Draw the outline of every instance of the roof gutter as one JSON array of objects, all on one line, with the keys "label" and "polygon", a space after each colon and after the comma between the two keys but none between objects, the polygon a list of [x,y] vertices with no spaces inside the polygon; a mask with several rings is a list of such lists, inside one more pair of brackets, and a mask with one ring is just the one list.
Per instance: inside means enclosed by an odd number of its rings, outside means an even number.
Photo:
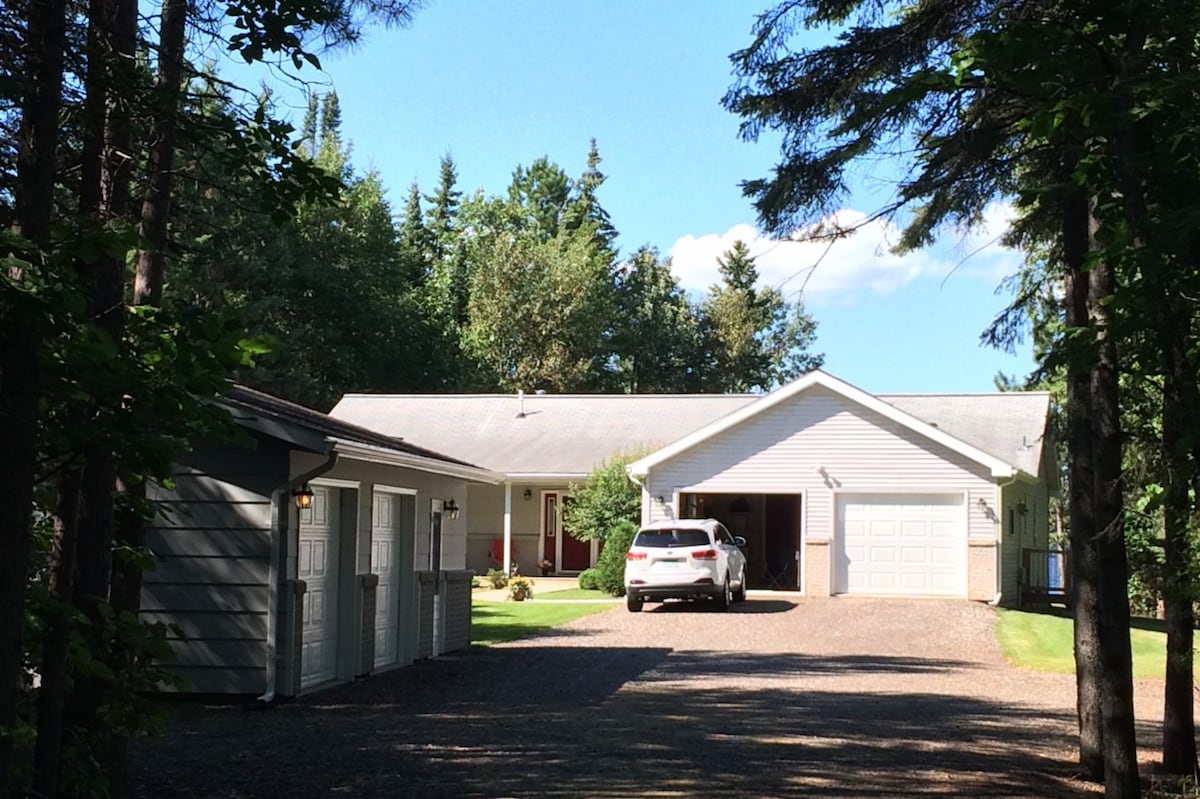
[{"label": "roof gutter", "polygon": [[339,439],[333,437],[335,451],[345,457],[396,466],[488,484],[499,484],[505,481],[504,475],[484,468],[435,459]]},{"label": "roof gutter", "polygon": [[287,582],[287,536],[291,513],[290,503],[293,491],[313,479],[329,472],[336,466],[340,457],[339,452],[331,451],[324,462],[310,470],[290,479],[275,489],[271,495],[271,510],[272,526],[270,572],[269,583],[272,589],[269,593],[269,600],[265,692],[256,701],[269,704],[275,700],[277,674],[283,671],[283,653],[289,649],[277,647],[278,620],[281,602]]}]

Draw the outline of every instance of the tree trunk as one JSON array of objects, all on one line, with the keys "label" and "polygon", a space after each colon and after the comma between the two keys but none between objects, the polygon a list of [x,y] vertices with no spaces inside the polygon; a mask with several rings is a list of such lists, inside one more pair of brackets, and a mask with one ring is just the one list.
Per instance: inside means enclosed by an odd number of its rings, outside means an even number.
[{"label": "tree trunk", "polygon": [[[149,176],[142,203],[140,232],[142,245],[137,254],[132,304],[160,306],[163,292],[165,255],[168,239],[168,220],[171,202],[172,176],[180,102],[187,13],[187,0],[165,0],[162,7],[156,89],[155,113],[149,159]],[[143,570],[133,561],[118,561],[114,566],[110,596],[115,609],[137,613],[140,609]],[[145,547],[144,521],[138,513],[125,513],[117,524],[116,535],[120,544],[135,551]],[[126,486],[127,492],[137,499],[145,499],[145,484],[139,481]]]},{"label": "tree trunk", "polygon": [[[136,56],[137,0],[92,0],[89,9],[89,68],[86,88],[89,108],[103,107],[102,117],[87,119],[94,139],[98,125],[102,145],[97,169],[85,163],[84,177],[94,175],[97,183],[81,188],[81,196],[99,187],[99,203],[94,216],[100,224],[127,218],[129,210],[132,128],[127,97],[136,90]],[[75,604],[95,622],[100,622],[99,606],[109,600],[117,464],[114,455],[106,446],[94,446],[87,449],[81,481],[78,552],[79,571],[75,588]],[[89,294],[89,315],[97,329],[113,341],[115,349],[121,350],[125,316],[125,258],[105,254],[89,264],[81,264],[81,272]],[[77,679],[69,701],[71,720],[83,730],[92,730],[104,698],[105,684],[90,676]],[[115,760],[121,749],[108,737],[89,740],[92,752],[110,777],[117,770]],[[102,408],[118,398],[94,397]],[[92,654],[105,658],[103,650]]]},{"label": "tree trunk", "polygon": [[40,667],[41,684],[38,697],[37,732],[35,752],[35,787],[40,797],[51,799],[57,797],[68,673],[67,669],[73,586],[76,567],[76,540],[80,493],[78,483],[79,471],[71,467],[59,482],[59,501],[55,529],[55,568],[51,593],[55,602],[43,639],[43,655]]},{"label": "tree trunk", "polygon": [[1184,386],[1189,380],[1184,337],[1172,337],[1162,341],[1165,368],[1162,419],[1162,457],[1167,473],[1164,501],[1165,556],[1164,561],[1164,600],[1167,630],[1162,753],[1162,768],[1169,773],[1184,776],[1195,776],[1197,765],[1195,734],[1193,679],[1194,613],[1195,581],[1193,570],[1194,549],[1189,534],[1190,505],[1189,490],[1194,474],[1185,434],[1188,413]]},{"label": "tree trunk", "polygon": [[1103,701],[1105,769],[1105,795],[1111,799],[1140,796],[1133,698],[1128,589],[1128,559],[1124,535],[1122,461],[1117,350],[1108,301],[1115,293],[1115,276],[1110,264],[1102,260],[1094,264],[1090,273],[1088,311],[1096,338],[1097,358],[1091,377],[1091,408],[1094,432],[1094,521],[1096,529]]},{"label": "tree trunk", "polygon": [[[1093,503],[1094,470],[1092,457],[1093,435],[1090,406],[1091,351],[1077,346],[1068,354],[1066,383],[1069,508],[1069,535],[1078,717],[1080,737],[1080,765],[1083,778],[1098,782],[1104,779],[1103,725],[1096,542]],[[1064,315],[1068,330],[1088,327],[1087,303],[1088,279],[1085,269],[1088,247],[1088,209],[1086,199],[1076,193],[1063,201],[1062,250],[1064,277]]]},{"label": "tree trunk", "polygon": [[187,12],[187,0],[163,0],[156,86],[155,115],[150,150],[148,183],[143,197],[140,232],[143,244],[137,255],[133,305],[161,305],[174,158],[180,101]]},{"label": "tree trunk", "polygon": [[[0,441],[4,441],[4,457],[0,458],[0,730],[12,729],[16,722],[23,660],[21,642],[31,532],[36,460],[36,419],[41,387],[38,354],[43,341],[40,326],[7,308],[0,326]],[[42,260],[49,242],[52,217],[66,32],[66,0],[28,0],[25,57],[17,151],[16,222],[14,233],[39,249],[33,259]],[[12,770],[14,742],[9,735],[0,735],[0,798],[16,793]],[[11,267],[8,277],[18,285],[25,279],[20,269]]]}]

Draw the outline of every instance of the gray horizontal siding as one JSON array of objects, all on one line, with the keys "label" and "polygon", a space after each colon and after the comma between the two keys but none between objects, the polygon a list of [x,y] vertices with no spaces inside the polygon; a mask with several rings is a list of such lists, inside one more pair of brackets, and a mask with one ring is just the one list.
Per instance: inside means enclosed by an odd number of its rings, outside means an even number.
[{"label": "gray horizontal siding", "polygon": [[269,439],[259,439],[257,450],[206,443],[179,459],[172,486],[154,486],[148,497],[158,503],[158,514],[147,530],[147,544],[159,560],[155,569],[146,572],[142,602],[144,619],[168,625],[173,658],[165,667],[190,681],[189,690],[201,693],[260,693],[265,687],[268,626],[272,491],[288,479],[288,449]]},{"label": "gray horizontal siding", "polygon": [[170,637],[188,639],[231,640],[249,641],[264,640],[267,634],[267,617],[266,613],[217,611],[174,611],[169,613],[147,612],[142,614],[143,619],[149,623],[161,623],[171,628]]},{"label": "gray horizontal siding", "polygon": [[266,679],[266,666],[245,667],[217,666],[212,667],[194,666],[179,666],[165,665],[164,671],[184,679],[186,683],[185,691],[190,693],[205,694],[253,695],[261,693]]},{"label": "gray horizontal siding", "polygon": [[163,583],[181,586],[190,585],[265,586],[269,578],[269,562],[261,557],[213,557],[169,556],[159,558],[153,569],[145,572],[144,577],[145,583]]},{"label": "gray horizontal siding", "polygon": [[143,592],[142,608],[144,612],[161,614],[201,611],[258,612],[265,613],[269,610],[267,588],[262,586],[180,585],[151,583],[146,585]]}]

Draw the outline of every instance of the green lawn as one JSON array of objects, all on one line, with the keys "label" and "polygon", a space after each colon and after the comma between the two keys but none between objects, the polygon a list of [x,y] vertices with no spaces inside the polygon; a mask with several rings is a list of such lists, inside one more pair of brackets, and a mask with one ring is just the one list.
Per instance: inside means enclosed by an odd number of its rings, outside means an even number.
[{"label": "green lawn", "polygon": [[[1030,670],[1068,673],[1074,671],[1072,619],[1064,616],[1009,610],[1000,610],[996,629],[997,639],[1007,659],[1016,666]],[[1165,666],[1165,633],[1161,631],[1162,623],[1146,619],[1134,619],[1135,628],[1130,631],[1134,676],[1139,678],[1163,679]]]},{"label": "green lawn", "polygon": [[579,599],[612,600],[616,598],[605,592],[599,590],[574,588],[547,592],[535,592],[535,599],[545,598],[552,599]]},{"label": "green lawn", "polygon": [[477,600],[472,602],[472,645],[488,646],[500,642],[516,640],[553,628],[580,617],[612,609],[612,604],[539,604],[535,602],[494,602]]}]

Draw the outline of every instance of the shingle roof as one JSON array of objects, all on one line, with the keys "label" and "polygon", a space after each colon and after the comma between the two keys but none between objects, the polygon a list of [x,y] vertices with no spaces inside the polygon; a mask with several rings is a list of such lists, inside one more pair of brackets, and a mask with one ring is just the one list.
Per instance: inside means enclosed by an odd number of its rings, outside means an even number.
[{"label": "shingle roof", "polygon": [[376,395],[348,394],[329,412],[332,416],[393,436],[399,435],[466,456],[490,469],[511,475],[530,474],[584,475],[618,451],[641,452],[656,449],[756,399],[756,395],[525,395],[523,417],[516,395]]},{"label": "shingle roof", "polygon": [[240,385],[232,384],[225,396],[228,401],[241,407],[284,420],[332,438],[454,464],[476,468],[473,464],[410,443],[397,436],[392,436],[348,422],[292,402]]},{"label": "shingle roof", "polygon": [[[388,436],[405,436],[468,457],[490,469],[513,476],[525,474],[583,475],[616,452],[647,452],[665,446],[761,398],[757,395],[525,395],[523,417],[515,395],[378,395],[352,394],[344,396],[329,414]],[[1038,474],[1050,396],[1037,391],[991,394],[953,395],[878,395],[879,399],[922,421],[936,425],[939,430],[1032,475]]]},{"label": "shingle roof", "polygon": [[876,395],[883,401],[914,417],[935,425],[943,431],[1032,475],[1039,473],[1051,396],[1046,392],[1002,392],[987,394],[926,394]]}]

